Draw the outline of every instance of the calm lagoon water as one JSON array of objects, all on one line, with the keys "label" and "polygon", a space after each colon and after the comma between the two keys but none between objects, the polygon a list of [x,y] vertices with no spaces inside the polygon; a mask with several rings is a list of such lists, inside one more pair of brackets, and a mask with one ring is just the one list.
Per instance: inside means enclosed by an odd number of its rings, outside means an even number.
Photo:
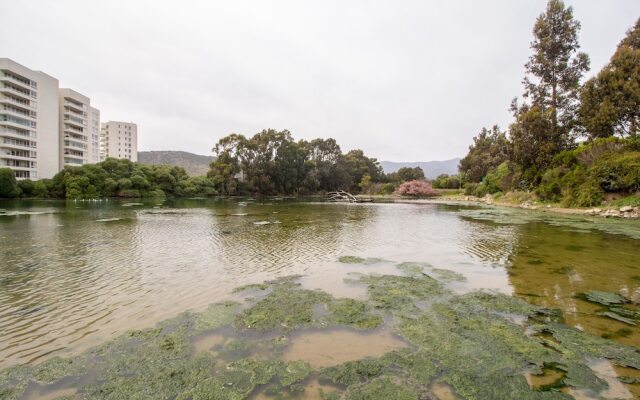
[{"label": "calm lagoon water", "polygon": [[[336,296],[364,297],[365,290],[342,281],[350,271],[397,273],[394,265],[411,260],[462,273],[468,279],[451,284],[456,292],[484,289],[520,296],[533,303],[563,309],[567,323],[598,335],[630,327],[632,334],[617,340],[640,348],[640,329],[596,314],[600,307],[576,298],[576,294],[588,290],[621,291],[631,298],[640,299],[640,222],[557,216],[528,211],[441,204],[331,204],[272,199],[253,201],[194,199],[138,202],[115,201],[81,202],[45,201],[0,202],[0,368],[21,363],[36,363],[56,355],[69,356],[115,337],[128,330],[143,328],[186,310],[203,310],[210,303],[233,297],[232,288],[290,274],[303,274],[303,286],[322,289]],[[369,266],[338,263],[338,258],[346,255],[381,258],[388,261]]]}]

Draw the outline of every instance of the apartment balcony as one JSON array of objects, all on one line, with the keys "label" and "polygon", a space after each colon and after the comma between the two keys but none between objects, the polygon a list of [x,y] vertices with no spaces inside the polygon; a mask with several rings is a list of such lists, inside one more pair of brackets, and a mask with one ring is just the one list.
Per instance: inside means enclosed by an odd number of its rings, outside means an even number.
[{"label": "apartment balcony", "polygon": [[73,125],[65,125],[63,130],[66,132],[74,133],[75,134],[86,135],[85,130],[84,128],[77,127]]},{"label": "apartment balcony", "polygon": [[63,119],[64,123],[64,124],[68,124],[74,126],[82,128],[86,128],[87,124],[86,120],[82,120],[81,118],[74,117],[67,114],[65,114]]},{"label": "apartment balcony", "polygon": [[88,118],[88,113],[83,111],[81,111],[71,107],[65,105],[64,110],[64,114],[67,115],[72,116],[77,118],[86,119]]},{"label": "apartment balcony", "polygon": [[82,142],[73,140],[74,139],[65,139],[63,145],[64,148],[68,149],[77,150],[77,149],[86,150],[88,149],[88,145]]},{"label": "apartment balcony", "polygon": [[34,111],[37,109],[34,107],[30,105],[32,104],[28,101],[20,101],[13,97],[2,94],[4,95],[0,95],[0,104],[11,105],[22,109],[26,111]]},{"label": "apartment balcony", "polygon": [[22,151],[33,151],[36,147],[35,143],[18,143],[6,141],[2,141],[4,142],[0,142],[0,149],[10,149]]},{"label": "apartment balcony", "polygon": [[26,79],[24,80],[19,79],[13,76],[4,73],[0,75],[0,82],[9,82],[12,84],[16,85],[29,91],[33,88],[35,87],[31,85],[31,81]]},{"label": "apartment balcony", "polygon": [[72,140],[76,142],[83,143],[88,143],[88,139],[87,136],[75,134],[69,134],[65,133],[64,138],[66,140]]},{"label": "apartment balcony", "polygon": [[0,167],[7,167],[15,171],[19,171],[30,172],[33,174],[30,176],[35,176],[36,165],[13,165],[16,163],[9,162],[7,162],[11,160],[2,160],[0,157]]},{"label": "apartment balcony", "polygon": [[32,88],[37,89],[37,82],[33,81],[26,77],[24,77],[10,70],[4,69],[0,71],[0,77],[5,77],[14,81],[18,83]]},{"label": "apartment balcony", "polygon": [[4,120],[0,119],[0,127],[8,127],[17,128],[23,130],[30,130],[35,128],[29,123],[29,121],[24,121],[28,124],[23,123],[19,123],[13,120]]},{"label": "apartment balcony", "polygon": [[84,159],[72,158],[67,157],[69,156],[65,156],[64,159],[64,165],[68,165],[75,166],[83,165],[85,163]]},{"label": "apartment balcony", "polygon": [[2,83],[0,86],[0,93],[6,93],[11,94],[22,99],[26,101],[29,101],[37,96],[30,91],[26,92],[21,90],[17,90],[14,86],[8,85],[6,83]]},{"label": "apartment balcony", "polygon": [[4,105],[0,110],[3,114],[6,114],[14,116],[19,118],[32,120],[34,123],[36,120],[36,116],[33,116],[29,110],[16,109],[14,106],[10,106]]},{"label": "apartment balcony", "polygon": [[69,150],[65,149],[63,153],[65,157],[67,157],[79,159],[84,159],[85,153],[77,150]]},{"label": "apartment balcony", "polygon": [[72,108],[74,112],[78,112],[83,113],[86,111],[87,107],[86,105],[72,101],[68,100],[70,99],[65,98],[64,105],[65,107]]},{"label": "apartment balcony", "polygon": [[36,139],[37,135],[35,131],[33,131],[26,129],[15,129],[3,126],[4,122],[0,122],[0,136],[5,137],[9,137],[19,139]]},{"label": "apartment balcony", "polygon": [[37,158],[35,154],[30,154],[18,155],[12,154],[12,153],[5,150],[3,145],[0,145],[0,159],[10,160],[23,161],[30,162],[36,159]]}]

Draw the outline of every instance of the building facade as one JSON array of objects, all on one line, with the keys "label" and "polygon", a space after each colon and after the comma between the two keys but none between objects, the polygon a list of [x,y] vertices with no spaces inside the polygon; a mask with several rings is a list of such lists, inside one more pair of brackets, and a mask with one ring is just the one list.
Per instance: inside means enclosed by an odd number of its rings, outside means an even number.
[{"label": "building facade", "polygon": [[50,178],[60,170],[59,149],[59,84],[58,80],[42,72],[32,70],[6,58],[0,58],[0,168],[7,167],[14,169],[17,179],[37,179]]},{"label": "building facade", "polygon": [[96,151],[94,147],[91,134],[92,123],[92,108],[88,97],[68,88],[62,88],[59,92],[60,118],[60,163],[61,167],[68,166],[77,166],[85,164],[92,163],[92,155]]},{"label": "building facade", "polygon": [[90,138],[91,142],[90,149],[91,149],[89,162],[93,164],[97,163],[101,161],[100,154],[100,111],[94,107],[90,107],[90,114],[89,112],[90,120]]},{"label": "building facade", "polygon": [[109,121],[101,124],[100,144],[101,160],[111,157],[112,158],[127,159],[137,163],[137,125],[131,122],[113,121]]}]

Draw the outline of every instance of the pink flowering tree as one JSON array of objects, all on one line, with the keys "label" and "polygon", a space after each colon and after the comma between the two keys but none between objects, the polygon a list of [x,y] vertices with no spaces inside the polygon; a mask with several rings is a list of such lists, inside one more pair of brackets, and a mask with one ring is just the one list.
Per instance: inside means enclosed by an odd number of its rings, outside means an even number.
[{"label": "pink flowering tree", "polygon": [[405,196],[424,197],[433,197],[437,195],[437,192],[434,190],[429,182],[422,180],[413,180],[406,182],[402,183],[397,189],[395,193],[401,195]]}]

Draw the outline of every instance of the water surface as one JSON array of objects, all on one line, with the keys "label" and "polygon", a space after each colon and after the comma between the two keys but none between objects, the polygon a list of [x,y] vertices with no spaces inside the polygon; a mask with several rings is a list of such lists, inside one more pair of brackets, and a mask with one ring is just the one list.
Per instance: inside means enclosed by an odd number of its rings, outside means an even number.
[{"label": "water surface", "polygon": [[[599,335],[629,328],[630,335],[614,339],[640,348],[640,329],[597,314],[601,307],[576,298],[577,294],[591,289],[618,292],[640,300],[640,223],[545,215],[531,211],[489,209],[460,205],[426,204],[331,204],[280,200],[250,201],[197,199],[189,200],[129,202],[121,201],[79,202],[42,201],[0,202],[0,251],[0,368],[20,363],[35,363],[56,355],[73,355],[131,329],[145,328],[185,310],[203,310],[210,303],[236,296],[230,292],[237,286],[291,274],[304,274],[303,284],[310,288],[320,288],[338,297],[365,297],[365,289],[343,282],[349,272],[397,273],[396,263],[419,262],[461,273],[467,280],[449,283],[458,293],[483,288],[523,297],[532,303],[562,309],[567,323]],[[344,254],[382,260],[368,265],[338,263]]]}]

